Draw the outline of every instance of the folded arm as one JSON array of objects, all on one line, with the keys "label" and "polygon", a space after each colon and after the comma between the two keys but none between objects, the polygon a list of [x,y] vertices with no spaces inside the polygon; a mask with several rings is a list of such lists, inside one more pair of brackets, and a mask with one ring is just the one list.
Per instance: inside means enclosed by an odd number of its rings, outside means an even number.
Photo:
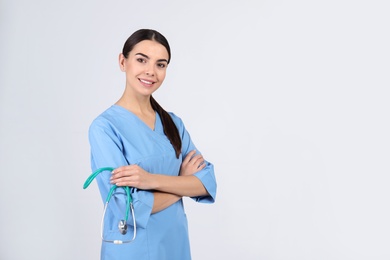
[{"label": "folded arm", "polygon": [[119,167],[112,172],[111,183],[120,186],[129,186],[145,190],[153,190],[154,196],[154,202],[152,212],[153,213],[157,212],[173,204],[179,200],[184,196],[192,197],[197,196],[204,196],[209,194],[200,180],[196,177],[192,175],[206,167],[205,166],[203,158],[199,153],[197,156],[195,150],[189,153],[183,161],[180,170],[179,176],[169,176],[162,174],[152,174],[147,172],[137,165],[131,165]]}]

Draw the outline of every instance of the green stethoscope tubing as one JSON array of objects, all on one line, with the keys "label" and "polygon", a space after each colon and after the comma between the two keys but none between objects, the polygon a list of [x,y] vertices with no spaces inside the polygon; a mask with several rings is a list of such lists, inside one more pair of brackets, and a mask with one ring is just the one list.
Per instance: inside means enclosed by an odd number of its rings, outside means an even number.
[{"label": "green stethoscope tubing", "polygon": [[[133,224],[134,230],[132,239],[123,241],[121,240],[105,240],[103,235],[104,225],[104,220],[107,207],[110,200],[113,194],[118,187],[115,183],[110,189],[105,202],[101,226],[101,237],[103,241],[118,244],[129,243],[135,240],[136,234],[136,222],[135,217],[132,197],[130,191],[130,187],[126,186],[122,187],[125,192],[127,197],[126,204],[126,212],[125,219],[120,221],[118,226],[120,231],[123,235],[127,233],[127,222],[130,211],[131,210],[133,220]],[[83,185],[83,189],[86,189],[96,177],[96,176],[102,172],[107,171],[113,172],[114,168],[110,167],[103,167],[98,169],[89,176]],[[123,232],[123,228],[125,229]]]}]

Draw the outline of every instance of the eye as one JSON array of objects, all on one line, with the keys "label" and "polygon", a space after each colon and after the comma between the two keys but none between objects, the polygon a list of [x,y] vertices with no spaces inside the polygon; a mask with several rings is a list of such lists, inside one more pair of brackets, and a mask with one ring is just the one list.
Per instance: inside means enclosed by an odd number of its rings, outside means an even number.
[{"label": "eye", "polygon": [[166,64],[164,63],[159,63],[156,65],[160,68],[165,68],[166,66]]},{"label": "eye", "polygon": [[141,63],[145,63],[146,62],[144,58],[137,58],[137,61]]}]

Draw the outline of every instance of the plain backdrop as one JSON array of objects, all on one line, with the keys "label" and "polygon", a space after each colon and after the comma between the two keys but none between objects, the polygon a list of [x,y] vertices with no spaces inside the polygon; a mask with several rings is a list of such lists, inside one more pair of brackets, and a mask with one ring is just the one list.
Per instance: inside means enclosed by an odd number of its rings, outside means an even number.
[{"label": "plain backdrop", "polygon": [[193,260],[225,259],[266,260],[381,260],[390,259],[389,159],[390,153],[389,91],[390,83],[390,3],[385,0],[310,0],[174,1],[86,0],[82,1],[16,0],[0,0],[0,260],[48,259],[100,259],[100,222],[103,206],[95,183],[85,190],[81,187],[90,173],[88,128],[92,120],[120,97],[124,89],[124,75],[119,69],[117,58],[127,37],[138,28],[153,28],[164,34],[172,46],[172,59],[164,85],[155,93],[155,97],[166,110],[174,112],[182,118],[194,142],[206,158],[215,165],[218,189],[216,204],[199,204],[185,197]]}]

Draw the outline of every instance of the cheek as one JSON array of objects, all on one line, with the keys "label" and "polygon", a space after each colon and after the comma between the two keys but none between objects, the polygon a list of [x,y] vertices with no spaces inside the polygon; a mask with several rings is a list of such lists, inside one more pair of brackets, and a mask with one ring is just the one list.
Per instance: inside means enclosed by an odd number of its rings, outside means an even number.
[{"label": "cheek", "polygon": [[164,70],[165,71],[160,71],[158,74],[159,80],[162,81],[164,80],[166,75],[166,71]]},{"label": "cheek", "polygon": [[132,68],[128,68],[126,72],[128,76],[132,76],[135,77],[139,76],[143,72],[140,68],[136,67],[130,67]]},{"label": "cheek", "polygon": [[137,62],[131,62],[129,61],[126,65],[126,70],[129,74],[133,74],[136,75],[142,73],[142,71],[145,69]]}]

